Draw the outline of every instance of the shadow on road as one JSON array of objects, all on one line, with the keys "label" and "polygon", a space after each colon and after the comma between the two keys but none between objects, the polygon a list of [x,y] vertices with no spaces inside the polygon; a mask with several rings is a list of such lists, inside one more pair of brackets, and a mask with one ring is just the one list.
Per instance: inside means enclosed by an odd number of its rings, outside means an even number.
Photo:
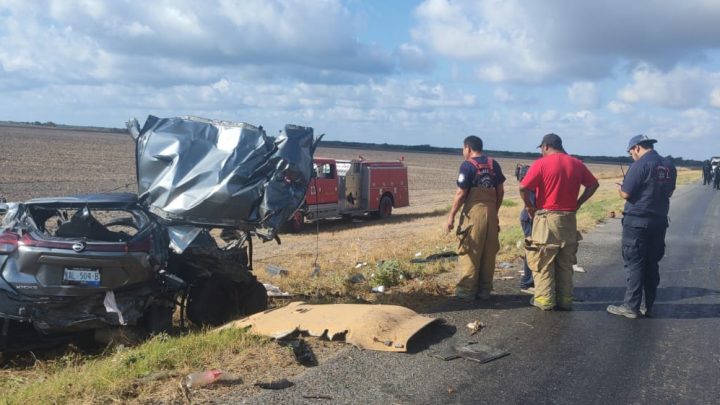
[{"label": "shadow on road", "polygon": [[[656,301],[653,310],[653,318],[666,319],[687,319],[720,318],[720,304],[688,303],[673,303],[685,299],[691,299],[709,296],[720,296],[720,291],[699,287],[663,287],[658,289]],[[574,291],[576,300],[574,307],[576,311],[605,311],[608,305],[622,303],[625,291],[625,287],[576,287]]]}]

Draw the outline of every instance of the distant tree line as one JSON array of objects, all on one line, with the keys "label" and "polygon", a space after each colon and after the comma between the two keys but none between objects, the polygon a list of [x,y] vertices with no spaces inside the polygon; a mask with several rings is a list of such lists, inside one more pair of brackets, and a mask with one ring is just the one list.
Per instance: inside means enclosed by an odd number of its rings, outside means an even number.
[{"label": "distant tree line", "polygon": [[[387,151],[407,151],[431,153],[441,153],[458,155],[462,153],[462,148],[436,147],[428,144],[416,145],[400,145],[381,143],[383,144],[359,142],[331,141],[322,140],[321,145],[327,147]],[[632,162],[631,158],[627,156],[596,156],[576,155],[572,155],[586,162],[593,163],[609,163],[628,164]],[[539,157],[538,152],[518,152],[487,150],[488,154],[493,156],[502,157],[533,160]],[[677,166],[692,167],[701,167],[702,161],[679,157],[667,156],[674,161]]]}]

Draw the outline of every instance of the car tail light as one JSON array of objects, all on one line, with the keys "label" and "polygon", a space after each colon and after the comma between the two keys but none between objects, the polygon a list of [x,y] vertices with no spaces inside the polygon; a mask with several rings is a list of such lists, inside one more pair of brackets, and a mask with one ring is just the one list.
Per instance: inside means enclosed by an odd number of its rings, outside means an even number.
[{"label": "car tail light", "polygon": [[19,237],[15,233],[3,232],[0,235],[0,254],[8,254],[12,253],[17,250]]}]

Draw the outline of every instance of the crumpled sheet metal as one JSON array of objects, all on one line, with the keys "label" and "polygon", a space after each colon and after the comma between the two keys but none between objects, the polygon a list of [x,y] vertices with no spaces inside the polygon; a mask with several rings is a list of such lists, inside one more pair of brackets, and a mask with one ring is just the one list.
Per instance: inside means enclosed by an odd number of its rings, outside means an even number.
[{"label": "crumpled sheet metal", "polygon": [[389,305],[343,304],[309,305],[303,302],[295,302],[284,307],[259,313],[243,319],[229,323],[220,328],[249,328],[254,333],[277,339],[286,337],[298,331],[305,332],[312,336],[326,336],[331,340],[337,336],[344,335],[347,342],[363,349],[394,352],[405,352],[410,339],[423,328],[439,320],[419,315],[415,312],[405,307]]},{"label": "crumpled sheet metal", "polygon": [[263,129],[249,124],[208,120],[194,117],[164,118],[149,116],[141,130],[136,120],[128,121],[128,128],[135,141],[139,200],[146,202],[153,213],[173,224],[234,227],[245,230],[267,229],[266,238],[272,238],[280,227],[303,202],[312,171],[312,162],[315,146],[312,128],[290,125],[276,138],[267,136]]}]

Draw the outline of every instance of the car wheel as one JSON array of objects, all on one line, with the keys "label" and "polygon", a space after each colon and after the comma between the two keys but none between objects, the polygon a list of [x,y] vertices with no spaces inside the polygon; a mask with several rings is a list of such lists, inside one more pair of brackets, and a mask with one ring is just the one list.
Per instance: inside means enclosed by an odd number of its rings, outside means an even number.
[{"label": "car wheel", "polygon": [[382,219],[390,217],[392,213],[392,201],[389,196],[385,195],[381,199],[379,204],[378,217]]},{"label": "car wheel", "polygon": [[240,298],[241,310],[242,315],[248,316],[266,310],[268,307],[268,299],[267,292],[263,284],[257,281],[238,283],[238,294]]},{"label": "car wheel", "polygon": [[217,273],[206,278],[198,280],[190,289],[188,293],[187,310],[187,315],[189,320],[198,325],[206,326],[204,325],[219,326],[237,317],[240,312],[240,300],[235,282],[226,276]]}]

